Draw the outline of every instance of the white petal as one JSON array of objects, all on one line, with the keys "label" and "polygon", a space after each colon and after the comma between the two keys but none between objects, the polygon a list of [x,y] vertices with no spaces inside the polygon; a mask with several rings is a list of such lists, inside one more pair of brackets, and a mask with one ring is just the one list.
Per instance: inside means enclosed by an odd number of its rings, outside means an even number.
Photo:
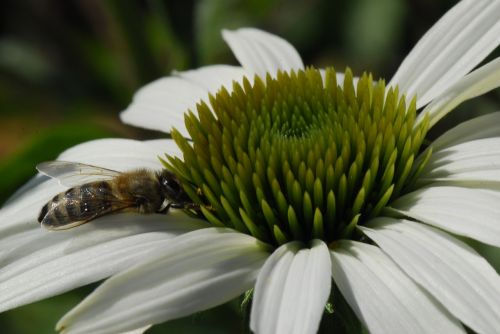
[{"label": "white petal", "polygon": [[500,112],[494,112],[474,118],[470,120],[461,123],[455,127],[449,130],[436,139],[431,145],[434,152],[436,152],[445,148],[451,146],[474,140],[495,137],[500,137]]},{"label": "white petal", "polygon": [[209,93],[214,94],[220,90],[223,85],[228,91],[232,91],[232,86],[234,81],[241,83],[244,76],[248,76],[252,73],[248,73],[241,67],[226,65],[212,65],[210,66],[202,67],[198,69],[185,71],[183,72],[174,71],[173,74],[207,90]]},{"label": "white petal", "polygon": [[[497,333],[500,326],[500,277],[485,259],[464,243],[437,229],[421,224],[409,221],[386,218],[382,218],[373,221],[368,228],[361,229],[372,239],[414,280],[433,295],[446,308],[463,323],[478,333]],[[448,333],[445,331],[435,331],[437,332]]]},{"label": "white petal", "polygon": [[[120,171],[141,168],[161,169],[162,167],[158,157],[166,153],[176,154],[178,150],[173,140],[168,139],[146,142],[123,139],[100,139],[77,145],[63,152],[58,158],[60,160],[80,162]],[[39,227],[36,221],[39,211],[48,200],[58,193],[67,189],[59,185],[57,181],[42,176],[38,176],[27,183],[28,185],[15,194],[15,199],[11,199],[0,211],[0,238],[5,237],[5,230],[10,229],[9,233]]]},{"label": "white petal", "polygon": [[424,184],[437,181],[444,182],[483,182],[487,183],[496,182],[500,182],[500,137],[480,139],[454,145],[433,153],[429,161],[419,177],[419,183]]},{"label": "white petal", "polygon": [[106,281],[82,302],[60,320],[57,326],[64,333],[114,333],[133,329],[148,324],[153,324],[180,317],[212,307],[232,299],[251,287],[254,283],[259,270],[268,255],[265,246],[254,238],[228,229],[210,228],[189,233],[174,239],[165,247],[158,248],[148,258],[148,262],[113,277]]},{"label": "white petal", "polygon": [[[439,121],[443,117],[461,103],[469,99],[479,96],[500,86],[500,57],[492,61],[461,78],[439,95],[418,115],[417,122],[421,122],[425,115],[428,114],[431,127]],[[495,0],[499,3],[499,11],[500,12],[500,1]],[[498,24],[500,28],[500,20]]]},{"label": "white petal", "polygon": [[353,241],[340,241],[336,247],[331,251],[332,267],[332,275],[342,294],[358,317],[372,334],[425,333],[464,333],[459,323],[430,296],[409,278],[378,248],[374,246]]},{"label": "white petal", "polygon": [[478,64],[492,51],[500,44],[500,2],[496,0],[466,0],[460,2],[443,16],[421,39],[403,62],[391,81],[389,85],[399,85],[400,90],[410,96],[417,95],[417,101],[418,107],[424,106],[466,74]]},{"label": "white petal", "polygon": [[[124,171],[137,168],[145,168],[158,169],[162,166],[157,156],[163,156],[165,153],[176,152],[177,149],[174,141],[170,139],[147,141],[143,142],[134,140],[122,139],[101,139],[83,143],[75,146],[67,150],[58,156],[58,160],[81,162],[120,171]],[[161,147],[160,141],[164,141],[164,147]]]},{"label": "white petal", "polygon": [[403,196],[390,205],[392,208],[405,215],[413,218],[425,223],[451,232],[460,235],[475,239],[487,244],[500,247],[500,196],[500,192],[476,189],[472,189],[457,187],[431,187],[418,190]]},{"label": "white petal", "polygon": [[268,259],[259,274],[255,288],[252,306],[250,327],[255,332],[260,334],[267,333],[316,333],[318,329],[330,291],[331,283],[331,263],[327,246],[323,241],[315,240],[311,249],[300,249],[304,246],[297,242],[285,244],[276,250]]},{"label": "white petal", "polygon": [[27,187],[22,194],[16,194],[15,199],[9,200],[7,204],[0,210],[0,237],[3,243],[5,237],[12,234],[19,233],[23,231],[39,228],[37,220],[38,214],[45,203],[55,195],[65,190],[66,187],[59,185],[58,181],[44,176],[39,175],[26,184],[33,187],[29,189]]},{"label": "white petal", "polygon": [[155,139],[153,140],[148,140],[141,142],[143,143],[150,147],[155,151],[156,151],[159,156],[164,157],[164,154],[169,154],[167,155],[178,157],[182,157],[182,152],[173,139]]},{"label": "white petal", "polygon": [[[449,167],[445,170],[451,173],[462,172],[474,168],[480,168],[484,170],[498,168],[498,166],[492,166],[489,169],[486,165],[498,162],[500,153],[500,137],[494,137],[488,138],[467,141],[438,150],[434,150],[432,155],[429,160],[428,164],[425,167],[424,174],[430,173],[437,174],[440,168]],[[470,166],[475,162],[472,160],[476,160],[475,166]],[[483,162],[481,162],[485,159],[489,160]]]},{"label": "white petal", "polygon": [[[9,197],[5,202],[1,209],[6,207],[20,198],[37,186],[46,181],[50,178],[46,176],[39,173],[39,174],[32,178],[26,183],[16,190],[16,192]],[[33,168],[33,172],[36,172],[36,169],[34,165]]]},{"label": "white petal", "polygon": [[151,327],[151,325],[147,325],[137,329],[121,333],[122,334],[141,334],[143,333]]},{"label": "white petal", "polygon": [[135,93],[132,103],[120,115],[122,121],[132,125],[165,132],[170,132],[173,126],[188,138],[189,136],[184,124],[184,113],[190,110],[195,111],[197,103],[201,100],[208,101],[209,93],[214,94],[224,85],[230,92],[232,88],[232,81],[240,81],[247,73],[240,67],[224,65],[214,65],[184,72],[174,72],[172,76],[158,79],[144,86]]},{"label": "white petal", "polygon": [[65,232],[49,232],[39,228],[18,238],[10,251],[4,253],[0,258],[0,312],[46,298],[102,279],[124,270],[140,262],[157,248],[166,244],[173,237],[204,226],[203,222],[193,220],[185,215],[174,215],[114,215],[105,217],[82,226]]},{"label": "white petal", "polygon": [[304,67],[300,56],[293,46],[285,40],[277,36],[255,28],[242,28],[234,31],[222,30],[223,38],[228,44],[241,65],[250,73],[254,73],[264,78],[268,72],[271,76],[275,76],[278,70],[282,70],[286,71],[303,69]]}]

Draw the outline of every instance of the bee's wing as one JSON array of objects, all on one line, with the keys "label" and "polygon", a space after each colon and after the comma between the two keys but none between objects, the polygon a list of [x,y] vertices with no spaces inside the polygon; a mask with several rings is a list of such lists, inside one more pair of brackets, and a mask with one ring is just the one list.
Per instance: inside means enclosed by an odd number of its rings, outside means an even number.
[{"label": "bee's wing", "polygon": [[[62,230],[69,229],[74,227],[91,221],[102,216],[123,211],[136,206],[135,202],[120,199],[109,193],[105,201],[96,197],[89,196],[85,201],[62,195],[59,196],[64,196],[56,202],[52,202],[50,206],[46,210],[46,212],[42,220],[40,221],[41,225],[50,230]],[[103,190],[101,188],[101,196]]]},{"label": "bee's wing", "polygon": [[61,185],[71,187],[79,185],[84,183],[102,180],[110,179],[121,174],[120,172],[104,168],[76,162],[58,161],[49,161],[40,163],[36,166],[37,170],[43,174],[58,180]]}]

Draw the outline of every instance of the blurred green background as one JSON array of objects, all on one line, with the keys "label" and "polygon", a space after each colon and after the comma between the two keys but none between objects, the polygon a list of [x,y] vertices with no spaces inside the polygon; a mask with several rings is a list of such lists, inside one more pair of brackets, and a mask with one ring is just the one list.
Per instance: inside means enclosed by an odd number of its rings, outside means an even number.
[{"label": "blurred green background", "polygon": [[[297,47],[306,63],[321,67],[331,65],[341,70],[348,65],[357,73],[367,69],[377,77],[390,78],[404,57],[427,29],[457,1],[411,0],[362,0],[340,1],[316,0],[260,0],[248,1],[226,0],[172,1],[164,0],[124,1],[114,0],[20,1],[10,0],[0,2],[0,204],[33,174],[36,163],[53,159],[64,149],[84,141],[105,137],[120,137],[141,139],[158,138],[165,135],[157,132],[138,129],[121,124],[117,116],[129,103],[134,92],[141,86],[176,69],[181,70],[217,63],[237,63],[228,48],[224,44],[219,32],[222,28],[259,27],[284,37]],[[0,314],[0,333],[51,333],[58,318],[96,286],[92,285],[54,298]],[[232,333],[247,331],[239,300],[212,310],[155,327],[147,333]],[[434,135],[464,119],[496,110],[500,104],[500,91],[498,90],[463,106],[432,131]],[[500,269],[498,250],[481,248]]]}]

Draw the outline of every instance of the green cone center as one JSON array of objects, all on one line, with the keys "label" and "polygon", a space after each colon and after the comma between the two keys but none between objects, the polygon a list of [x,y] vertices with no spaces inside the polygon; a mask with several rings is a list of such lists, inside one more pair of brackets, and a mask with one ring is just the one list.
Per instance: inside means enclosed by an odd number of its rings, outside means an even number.
[{"label": "green cone center", "polygon": [[399,96],[397,88],[386,91],[384,81],[374,82],[371,75],[365,74],[355,83],[350,70],[346,71],[343,83],[338,83],[334,69],[328,69],[323,73],[313,68],[295,72],[279,72],[275,78],[268,75],[265,80],[256,76],[251,83],[246,77],[241,84],[234,82],[231,93],[223,87],[215,96],[210,96],[209,105],[203,101],[197,105],[197,115],[190,111],[186,114],[185,123],[192,140],[188,141],[174,130],[172,135],[183,152],[183,159],[167,156],[166,166],[176,174],[194,203],[199,204],[206,220],[215,226],[226,226],[254,236],[266,242],[277,245],[293,240],[309,241],[316,238],[330,242],[343,238],[353,238],[356,226],[380,214],[381,210],[412,183],[423,165],[414,163],[427,129],[427,120],[415,126],[416,107],[414,99],[407,107],[404,96]]}]

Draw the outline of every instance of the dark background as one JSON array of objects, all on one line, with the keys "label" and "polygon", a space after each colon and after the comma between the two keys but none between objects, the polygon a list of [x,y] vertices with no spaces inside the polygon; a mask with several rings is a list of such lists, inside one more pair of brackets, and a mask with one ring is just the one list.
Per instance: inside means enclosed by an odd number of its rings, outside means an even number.
[{"label": "dark background", "polygon": [[[321,67],[334,65],[338,71],[350,66],[357,75],[365,70],[371,71],[375,77],[390,78],[404,57],[418,40],[456,1],[412,0],[362,0],[340,1],[314,0],[303,1],[267,0],[241,1],[231,0],[169,1],[165,0],[123,1],[116,0],[12,1],[0,2],[0,204],[33,174],[36,163],[53,159],[64,149],[84,141],[105,137],[118,137],[142,139],[165,137],[161,133],[133,128],[120,123],[118,113],[126,107],[135,91],[141,86],[176,69],[181,70],[217,63],[237,64],[220,35],[221,28],[258,27],[286,38],[300,51],[305,63]],[[0,314],[0,332],[5,333],[52,333],[56,321],[95,286],[90,286],[54,298]],[[239,302],[235,301],[218,308],[153,328],[148,333],[176,332],[231,333],[245,331]],[[463,105],[432,131],[434,135],[466,118],[496,110],[500,104],[500,90]]]}]

